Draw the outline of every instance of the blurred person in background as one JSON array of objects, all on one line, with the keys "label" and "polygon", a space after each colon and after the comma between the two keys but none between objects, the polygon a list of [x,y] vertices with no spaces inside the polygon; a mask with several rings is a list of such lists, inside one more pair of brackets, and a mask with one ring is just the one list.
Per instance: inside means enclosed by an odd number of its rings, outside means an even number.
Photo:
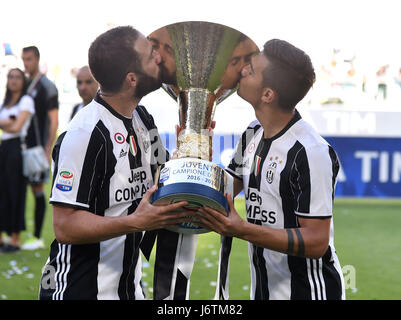
[{"label": "blurred person in background", "polygon": [[[35,105],[36,122],[32,122],[27,134],[26,143],[28,148],[38,145],[42,145],[44,147],[49,163],[51,158],[50,155],[56,137],[58,125],[58,110],[59,106],[58,97],[58,91],[56,87],[45,75],[41,73],[39,68],[40,54],[37,46],[29,46],[22,49],[22,58],[24,65],[25,71],[29,76],[30,83],[28,89],[28,93],[34,99]],[[45,247],[41,235],[46,208],[46,203],[44,189],[44,184],[49,180],[49,172],[47,170],[34,176],[28,177],[28,182],[31,186],[32,191],[35,199],[34,218],[34,229],[33,236],[22,245],[22,249],[29,250],[34,250]],[[34,124],[37,123],[41,141],[36,141]]]},{"label": "blurred person in background", "polygon": [[398,74],[395,78],[395,81],[399,86],[401,89],[401,69],[400,67]]},{"label": "blurred person in background", "polygon": [[81,98],[82,98],[82,102],[74,106],[71,114],[70,121],[74,117],[76,113],[91,102],[95,97],[98,90],[99,86],[97,82],[93,77],[88,66],[83,66],[85,67],[80,68],[77,74],[77,86],[78,92]]},{"label": "blurred person in background", "polygon": [[[6,93],[2,104],[0,108],[0,128],[4,131],[1,137],[0,152],[0,248],[2,252],[14,252],[20,250],[20,232],[25,230],[25,203],[27,182],[23,174],[22,164],[21,143],[26,137],[31,118],[35,111],[33,98],[26,94],[28,82],[22,70],[16,68],[10,70],[7,77]],[[9,244],[4,244],[1,232],[6,232],[11,238]]]},{"label": "blurred person in background", "polygon": [[383,100],[387,100],[387,84],[388,80],[387,75],[387,70],[389,66],[390,65],[383,65],[378,69],[376,73],[377,87],[377,92],[375,96],[375,99],[377,99],[381,96]]}]

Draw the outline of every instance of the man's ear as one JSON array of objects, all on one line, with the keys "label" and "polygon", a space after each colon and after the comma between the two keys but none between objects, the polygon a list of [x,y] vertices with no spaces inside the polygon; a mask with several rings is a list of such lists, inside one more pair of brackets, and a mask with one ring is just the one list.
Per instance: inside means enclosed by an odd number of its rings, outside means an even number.
[{"label": "man's ear", "polygon": [[263,103],[267,103],[268,104],[273,102],[276,97],[276,95],[275,91],[270,88],[266,87],[262,89],[262,94],[261,99]]},{"label": "man's ear", "polygon": [[131,72],[130,72],[128,73],[127,74],[125,80],[129,87],[136,87],[137,85],[137,75],[135,73]]}]

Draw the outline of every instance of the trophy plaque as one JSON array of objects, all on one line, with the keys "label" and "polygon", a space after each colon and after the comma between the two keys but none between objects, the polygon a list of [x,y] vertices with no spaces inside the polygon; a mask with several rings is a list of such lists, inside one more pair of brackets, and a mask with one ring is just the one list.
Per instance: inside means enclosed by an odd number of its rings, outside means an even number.
[{"label": "trophy plaque", "polygon": [[[190,211],[198,211],[199,207],[208,206],[222,212],[228,212],[228,204],[225,197],[226,193],[233,193],[233,178],[219,166],[211,162],[212,137],[209,130],[214,116],[216,105],[225,99],[237,89],[242,67],[249,62],[252,56],[259,51],[254,42],[239,31],[223,25],[213,23],[197,21],[177,23],[165,26],[151,33],[148,37],[155,49],[160,53],[162,60],[160,65],[164,90],[178,103],[180,131],[177,140],[177,158],[169,161],[159,167],[155,176],[155,182],[158,186],[158,190],[153,194],[152,203],[164,205],[185,200],[189,203],[184,209]],[[183,223],[170,230],[182,233],[190,233],[195,234],[204,233],[210,231],[196,225],[196,217],[192,223]]]}]

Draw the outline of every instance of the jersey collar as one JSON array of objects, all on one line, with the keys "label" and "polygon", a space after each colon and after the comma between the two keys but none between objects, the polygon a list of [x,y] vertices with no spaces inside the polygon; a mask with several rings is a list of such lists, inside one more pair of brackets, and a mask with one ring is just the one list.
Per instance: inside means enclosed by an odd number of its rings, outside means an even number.
[{"label": "jersey collar", "polygon": [[267,141],[272,141],[277,139],[286,133],[296,122],[302,118],[299,112],[295,109],[294,115],[287,125],[278,133],[274,136],[270,138],[262,138]]},{"label": "jersey collar", "polygon": [[120,114],[107,103],[101,96],[99,91],[98,91],[94,99],[96,102],[103,106],[111,113],[116,117],[123,121],[125,123],[132,123],[132,118],[128,118]]}]

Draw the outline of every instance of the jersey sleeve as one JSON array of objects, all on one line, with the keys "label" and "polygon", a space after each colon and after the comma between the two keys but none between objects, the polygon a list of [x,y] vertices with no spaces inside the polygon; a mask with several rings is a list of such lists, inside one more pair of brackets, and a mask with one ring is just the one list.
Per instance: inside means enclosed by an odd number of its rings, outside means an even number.
[{"label": "jersey sleeve", "polygon": [[75,128],[62,134],[57,141],[53,151],[54,170],[53,171],[53,184],[50,199],[50,203],[55,204],[60,204],[90,211],[91,204],[93,203],[98,192],[106,179],[106,151],[107,145],[100,131],[95,128],[92,132],[81,128]]},{"label": "jersey sleeve", "polygon": [[307,149],[303,148],[299,151],[292,167],[291,176],[291,187],[294,198],[294,208],[296,215],[307,218],[323,218],[332,216],[332,211],[335,185],[337,174],[339,169],[339,165],[337,157],[334,151],[330,146],[326,145],[321,146],[319,145]]}]

